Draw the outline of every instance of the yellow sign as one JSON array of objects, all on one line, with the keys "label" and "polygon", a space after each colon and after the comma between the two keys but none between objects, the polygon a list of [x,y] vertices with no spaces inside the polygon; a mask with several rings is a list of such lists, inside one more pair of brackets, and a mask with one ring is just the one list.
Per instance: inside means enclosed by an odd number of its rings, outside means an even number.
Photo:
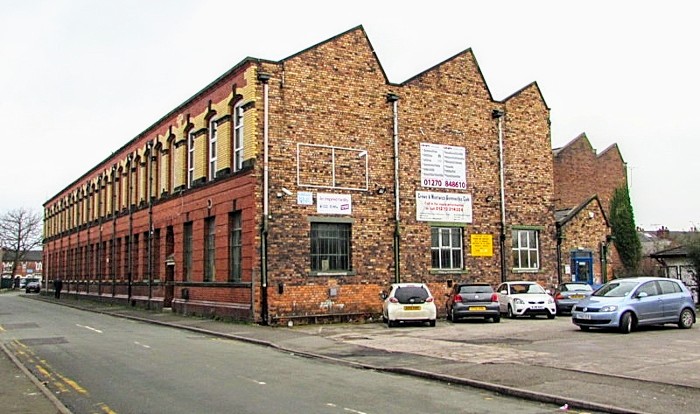
[{"label": "yellow sign", "polygon": [[471,248],[471,256],[484,256],[489,257],[493,256],[493,236],[490,234],[471,234],[470,240]]}]

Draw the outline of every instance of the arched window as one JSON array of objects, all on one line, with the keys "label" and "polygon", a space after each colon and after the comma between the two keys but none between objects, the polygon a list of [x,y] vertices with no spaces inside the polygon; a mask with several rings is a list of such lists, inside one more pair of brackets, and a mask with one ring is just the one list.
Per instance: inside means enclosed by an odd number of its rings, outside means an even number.
[{"label": "arched window", "polygon": [[244,129],[243,108],[241,104],[239,104],[234,107],[233,116],[234,125],[233,140],[234,147],[233,160],[233,171],[239,171],[242,167],[244,143]]},{"label": "arched window", "polygon": [[217,127],[217,123],[213,117],[209,120],[208,141],[208,180],[213,180],[216,178],[217,166],[217,140],[218,136]]},{"label": "arched window", "polygon": [[187,188],[191,187],[194,180],[195,164],[195,151],[194,132],[190,131],[188,134],[187,145],[187,169],[186,173],[187,181]]}]

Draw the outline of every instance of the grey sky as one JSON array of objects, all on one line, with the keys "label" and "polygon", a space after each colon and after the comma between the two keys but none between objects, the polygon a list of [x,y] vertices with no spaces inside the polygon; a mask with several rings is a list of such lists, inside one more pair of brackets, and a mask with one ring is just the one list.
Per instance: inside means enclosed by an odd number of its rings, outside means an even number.
[{"label": "grey sky", "polygon": [[0,0],[0,120],[4,128],[0,136],[0,212],[19,207],[41,208],[42,204],[115,150],[247,56],[279,60],[361,24],[365,29],[391,82],[401,82],[467,48],[472,48],[494,98],[500,101],[535,80],[551,110],[553,148],[562,146],[584,132],[599,153],[617,142],[627,164],[637,225],[650,229],[663,225],[677,231],[700,225],[700,196],[697,190],[700,147],[695,98],[700,95],[700,59],[696,58],[695,43],[700,36],[691,1],[640,2],[624,1],[431,1],[277,1],[251,2],[204,0],[45,0]]}]

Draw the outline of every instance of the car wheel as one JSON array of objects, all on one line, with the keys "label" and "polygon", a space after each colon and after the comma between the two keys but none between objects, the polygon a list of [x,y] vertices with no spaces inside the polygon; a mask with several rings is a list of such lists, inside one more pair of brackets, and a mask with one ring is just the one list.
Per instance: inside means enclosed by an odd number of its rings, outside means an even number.
[{"label": "car wheel", "polygon": [[26,294],[30,293],[30,291],[31,290],[27,289],[25,291]]},{"label": "car wheel", "polygon": [[387,320],[387,324],[389,328],[391,328],[396,326],[396,322],[397,321]]},{"label": "car wheel", "polygon": [[500,316],[494,316],[492,319],[494,323],[499,323],[501,319]]},{"label": "car wheel", "polygon": [[548,313],[547,316],[548,319],[554,319],[556,315],[557,314],[552,313]]},{"label": "car wheel", "polygon": [[622,316],[620,320],[620,324],[619,329],[621,333],[623,333],[627,334],[631,332],[633,327],[634,322],[633,319],[634,319],[631,313],[629,312],[625,312]]},{"label": "car wheel", "polygon": [[684,309],[681,313],[679,318],[678,327],[683,329],[687,329],[691,328],[694,322],[694,316],[691,310],[689,309]]},{"label": "car wheel", "polygon": [[516,315],[515,315],[511,306],[512,305],[508,305],[508,313],[507,313],[509,318],[511,319],[515,319]]},{"label": "car wheel", "polygon": [[433,319],[429,321],[429,326],[431,327],[435,327],[436,325],[436,321],[437,320]]}]

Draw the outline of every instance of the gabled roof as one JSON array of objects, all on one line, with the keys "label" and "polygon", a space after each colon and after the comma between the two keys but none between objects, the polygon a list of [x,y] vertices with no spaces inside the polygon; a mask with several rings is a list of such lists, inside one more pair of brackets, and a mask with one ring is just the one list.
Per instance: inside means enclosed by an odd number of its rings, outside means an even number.
[{"label": "gabled roof", "polygon": [[555,218],[557,226],[564,226],[571,220],[575,217],[585,208],[592,203],[596,203],[604,219],[607,226],[610,226],[607,216],[597,195],[594,195],[579,205],[573,208],[574,209],[559,210],[555,212]]},{"label": "gabled roof", "polygon": [[655,253],[650,254],[650,257],[655,258],[661,258],[684,257],[688,257],[688,250],[686,246],[678,246],[676,247],[670,248],[659,251]]},{"label": "gabled roof", "polygon": [[540,97],[541,100],[547,110],[551,110],[551,108],[547,105],[546,101],[543,96],[540,88],[536,81],[534,81],[527,85],[526,85],[504,99],[503,102],[505,102],[516,97],[525,91],[531,88],[535,88]]},{"label": "gabled roof", "polygon": [[[25,255],[22,261],[29,262],[38,262],[42,261],[43,254],[43,250],[29,250]],[[14,261],[15,257],[15,252],[9,251],[6,250],[2,258],[3,261],[7,261],[9,262]]]}]

